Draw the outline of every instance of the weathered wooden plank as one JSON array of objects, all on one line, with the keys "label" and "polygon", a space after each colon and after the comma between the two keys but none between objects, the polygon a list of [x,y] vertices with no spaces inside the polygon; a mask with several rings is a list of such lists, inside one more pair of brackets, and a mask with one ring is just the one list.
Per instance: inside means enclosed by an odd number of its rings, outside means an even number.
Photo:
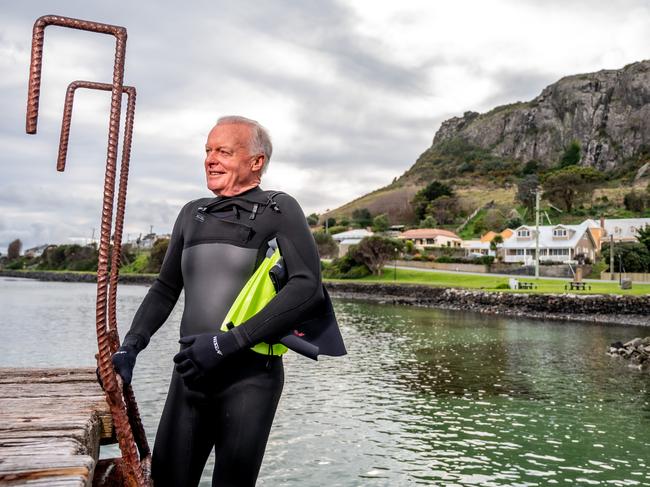
[{"label": "weathered wooden plank", "polygon": [[61,486],[90,486],[98,456],[100,440],[112,438],[114,434],[110,412],[96,378],[94,368],[74,369],[0,369],[0,485]]}]

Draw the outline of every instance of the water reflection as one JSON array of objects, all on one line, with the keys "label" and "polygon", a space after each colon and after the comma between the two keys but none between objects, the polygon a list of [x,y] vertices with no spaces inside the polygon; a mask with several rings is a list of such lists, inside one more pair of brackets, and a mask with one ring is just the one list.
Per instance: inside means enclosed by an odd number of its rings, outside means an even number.
[{"label": "water reflection", "polygon": [[[324,359],[317,364],[292,354],[286,357],[286,384],[258,485],[278,486],[513,485],[593,484],[598,485],[649,485],[650,374],[627,370],[626,365],[602,353],[609,343],[648,333],[643,329],[538,321],[343,301],[334,302],[351,353],[343,359]],[[91,365],[94,359],[94,286],[61,283],[11,282],[0,280],[0,366]],[[148,433],[153,437],[165,397],[177,338],[181,310],[178,306],[138,361],[134,383]],[[136,286],[120,287],[119,321],[124,329],[147,289]],[[201,485],[210,485],[210,464]]]}]

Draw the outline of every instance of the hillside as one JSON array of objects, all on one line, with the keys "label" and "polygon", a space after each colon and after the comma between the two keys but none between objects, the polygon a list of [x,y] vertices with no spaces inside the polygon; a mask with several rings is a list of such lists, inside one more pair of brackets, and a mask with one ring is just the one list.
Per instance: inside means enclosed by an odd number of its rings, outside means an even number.
[{"label": "hillside", "polygon": [[497,107],[483,114],[472,112],[445,121],[434,135],[432,143],[406,172],[390,185],[363,196],[330,212],[331,216],[350,216],[355,209],[368,208],[373,215],[387,213],[391,223],[415,223],[414,214],[408,203],[419,189],[434,180],[444,181],[453,186],[466,213],[489,201],[493,201],[504,209],[515,207],[516,183],[527,174],[542,174],[556,166],[569,146],[573,144],[580,148],[578,165],[596,169],[605,173],[606,179],[594,193],[596,197],[605,196],[611,206],[622,205],[624,188],[645,188],[650,173],[650,60],[629,64],[620,70],[603,70],[593,73],[568,76],[548,86],[533,100]]}]

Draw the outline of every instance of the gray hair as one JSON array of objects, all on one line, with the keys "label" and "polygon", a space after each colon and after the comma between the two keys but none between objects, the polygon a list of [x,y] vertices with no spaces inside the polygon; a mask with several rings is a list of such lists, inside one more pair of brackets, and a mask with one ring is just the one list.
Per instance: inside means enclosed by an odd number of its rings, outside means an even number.
[{"label": "gray hair", "polygon": [[271,139],[266,129],[257,121],[241,116],[226,116],[218,118],[216,125],[239,124],[248,126],[251,130],[251,137],[249,143],[249,151],[253,154],[263,154],[265,157],[265,162],[261,173],[265,172],[269,164],[273,149]]}]

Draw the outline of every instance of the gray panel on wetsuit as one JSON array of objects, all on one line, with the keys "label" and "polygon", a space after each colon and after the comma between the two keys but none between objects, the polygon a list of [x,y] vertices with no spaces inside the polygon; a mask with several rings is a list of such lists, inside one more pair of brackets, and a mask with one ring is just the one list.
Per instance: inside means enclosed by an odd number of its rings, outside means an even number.
[{"label": "gray panel on wetsuit", "polygon": [[212,332],[219,329],[230,307],[243,287],[254,271],[258,250],[254,248],[245,248],[223,243],[203,243],[183,249],[181,263],[184,283],[185,301],[180,331],[182,336]]}]

